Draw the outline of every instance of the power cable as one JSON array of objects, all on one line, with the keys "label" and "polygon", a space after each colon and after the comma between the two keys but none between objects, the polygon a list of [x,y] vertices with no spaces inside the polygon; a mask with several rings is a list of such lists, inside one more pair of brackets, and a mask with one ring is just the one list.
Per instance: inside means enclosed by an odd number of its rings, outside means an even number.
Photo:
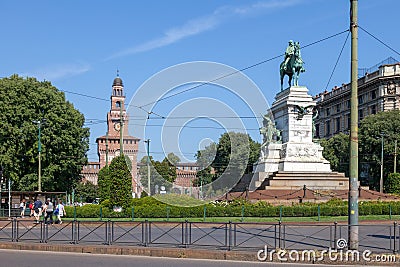
[{"label": "power cable", "polygon": [[358,26],[358,27],[373,38],[382,44],[389,49],[395,53],[400,56],[400,53],[388,45],[372,34],[363,28],[359,25]]},{"label": "power cable", "polygon": [[[227,74],[214,79],[206,82],[203,82],[199,84],[189,88],[173,94],[148,103],[140,106],[140,108],[142,108],[149,105],[154,104],[178,95],[195,89],[205,85],[210,84],[214,82],[228,77],[238,73],[260,65],[268,62],[281,57],[285,55],[284,54],[280,54],[280,55],[267,59],[252,65]],[[316,44],[320,42],[324,41],[342,34],[346,32],[349,32],[348,28],[347,30],[343,31],[327,37],[323,38],[319,40],[303,46],[300,48],[305,48]]]},{"label": "power cable", "polygon": [[325,91],[327,91],[327,89],[331,80],[332,77],[338,64],[340,58],[342,54],[348,39],[350,34],[350,33],[349,31],[346,37],[345,41],[342,47],[338,57],[331,74],[325,88]]}]

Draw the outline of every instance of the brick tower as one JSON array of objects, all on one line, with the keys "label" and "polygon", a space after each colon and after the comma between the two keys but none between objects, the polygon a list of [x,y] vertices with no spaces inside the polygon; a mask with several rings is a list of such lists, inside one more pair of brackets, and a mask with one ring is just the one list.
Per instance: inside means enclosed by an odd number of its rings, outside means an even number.
[{"label": "brick tower", "polygon": [[[140,139],[129,135],[128,126],[129,121],[125,106],[125,98],[122,80],[117,73],[117,77],[114,79],[112,87],[112,93],[110,98],[111,102],[111,108],[107,115],[107,131],[106,135],[97,138],[96,141],[98,148],[98,153],[100,165],[100,168],[104,167],[107,163],[110,164],[113,158],[121,154],[120,147],[120,140],[121,130],[122,128],[123,144],[123,153],[130,158],[132,165],[132,189],[136,194],[139,189],[137,183],[137,162],[138,144]],[[121,124],[121,114],[123,119]]]}]

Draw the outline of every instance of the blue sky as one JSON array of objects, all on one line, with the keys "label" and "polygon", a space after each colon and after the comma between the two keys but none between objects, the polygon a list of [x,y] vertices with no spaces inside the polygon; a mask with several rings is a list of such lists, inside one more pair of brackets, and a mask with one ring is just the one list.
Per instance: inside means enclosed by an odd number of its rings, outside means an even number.
[{"label": "blue sky", "polygon": [[[0,1],[2,33],[0,77],[6,77],[16,73],[22,76],[33,76],[40,80],[48,80],[60,90],[67,91],[66,98],[87,117],[91,131],[89,161],[97,160],[95,138],[106,133],[106,124],[98,120],[105,120],[110,106],[108,101],[85,97],[68,92],[73,92],[109,100],[112,82],[118,69],[124,84],[128,102],[144,82],[165,68],[191,61],[211,61],[242,69],[267,60],[267,62],[248,69],[242,72],[257,85],[269,103],[273,102],[275,94],[279,91],[279,67],[282,57],[269,60],[283,54],[289,40],[299,41],[303,47],[348,29],[350,1],[302,0],[226,1],[139,1],[72,0],[68,1]],[[302,48],[302,54],[307,71],[300,76],[300,84],[308,87],[312,95],[350,81],[350,38],[346,44],[331,81],[327,84],[347,35],[343,33],[333,38]],[[210,140],[216,141],[223,131],[219,126],[235,128],[228,121],[220,122],[213,120],[193,120],[181,122],[193,127],[179,128],[179,147],[164,152],[160,135],[163,129],[161,119],[153,116],[153,126],[147,128],[145,133],[135,130],[134,121],[129,122],[131,134],[142,139],[151,138],[151,150],[155,158],[162,159],[164,155],[178,148],[185,157],[183,161],[192,160],[196,150]],[[398,15],[400,0],[365,0],[359,2],[359,25],[395,50],[399,52]],[[237,114],[244,117],[252,115],[237,98],[222,90],[216,90],[211,86],[202,86],[184,94],[170,98],[162,104],[154,106],[152,111],[166,117],[175,107],[192,98],[209,98],[224,102]],[[391,56],[399,60],[400,56],[377,41],[360,29],[359,34],[359,67],[369,67]],[[253,139],[260,141],[257,120],[243,119],[243,123]],[[148,115],[141,109],[133,108],[130,115],[144,118]],[[141,144],[139,158],[145,154],[144,148]]]}]

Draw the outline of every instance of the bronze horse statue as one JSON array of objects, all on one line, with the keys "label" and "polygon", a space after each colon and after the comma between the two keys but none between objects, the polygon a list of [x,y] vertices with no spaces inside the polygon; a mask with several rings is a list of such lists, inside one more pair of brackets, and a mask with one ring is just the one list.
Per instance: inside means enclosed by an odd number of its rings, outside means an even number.
[{"label": "bronze horse statue", "polygon": [[283,80],[285,75],[288,75],[289,79],[288,78],[288,83],[289,87],[292,86],[292,77],[293,79],[293,86],[298,86],[298,79],[300,72],[305,72],[305,70],[303,67],[304,62],[303,61],[300,54],[300,46],[298,42],[296,42],[294,46],[294,52],[291,56],[285,67],[285,61],[280,64],[280,75],[281,87],[281,91],[283,91]]}]

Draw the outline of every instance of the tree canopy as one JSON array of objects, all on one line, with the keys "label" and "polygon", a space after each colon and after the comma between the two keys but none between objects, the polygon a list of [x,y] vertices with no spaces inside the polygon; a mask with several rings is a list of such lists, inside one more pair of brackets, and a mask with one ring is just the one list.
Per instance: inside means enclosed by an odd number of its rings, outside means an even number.
[{"label": "tree canopy", "polygon": [[[175,164],[180,161],[179,157],[172,153],[170,153],[161,161],[155,161],[150,155],[150,185],[151,195],[158,193],[156,189],[160,190],[161,186],[164,186],[168,191],[171,187],[171,184],[174,182],[177,176],[176,173],[176,168]],[[147,155],[141,159],[141,165],[142,165],[139,169],[139,173],[141,178],[140,181],[145,190],[149,189],[148,188],[148,178]]]},{"label": "tree canopy", "polygon": [[[130,205],[130,201],[132,197],[132,176],[129,170],[132,166],[127,166],[131,164],[129,157],[122,155],[114,158],[111,163],[109,167],[109,174],[108,172],[110,183],[110,203],[112,206],[125,207],[125,208]],[[107,168],[106,166],[102,169]]]},{"label": "tree canopy", "polygon": [[381,112],[374,115],[370,115],[366,117],[361,121],[359,129],[359,149],[362,162],[369,166],[369,170],[370,176],[374,178],[370,180],[375,188],[379,188],[380,170],[382,143],[382,135],[383,137],[383,145],[384,151],[383,155],[384,165],[384,177],[387,177],[389,173],[393,172],[394,166],[394,153],[396,140],[400,140],[400,111],[396,110]]},{"label": "tree canopy", "polygon": [[0,135],[0,163],[5,169],[4,174],[5,178],[12,178],[12,190],[38,190],[38,125],[33,122],[47,120],[41,127],[41,183],[43,191],[62,191],[71,190],[80,179],[81,167],[87,163],[86,153],[89,147],[89,129],[84,127],[84,117],[71,103],[66,100],[63,92],[61,92],[48,81],[39,81],[34,78],[22,78],[15,74],[7,78],[0,79],[0,118],[1,122]]},{"label": "tree canopy", "polygon": [[[246,133],[228,132],[221,135],[218,144],[212,143],[203,149],[197,152],[196,156],[200,169],[197,174],[198,179],[193,183],[198,186],[200,183],[200,178],[203,185],[218,180],[220,181],[217,185],[215,182],[213,186],[215,190],[224,190],[226,186],[233,186],[241,178],[244,173],[251,172],[253,164],[258,160],[260,151],[260,144],[252,140],[252,138]],[[215,172],[215,176],[211,174],[213,168]]]},{"label": "tree canopy", "polygon": [[[368,185],[377,190],[379,189],[380,171],[380,166],[382,158],[382,136],[383,140],[384,181],[389,173],[393,172],[394,168],[394,156],[396,140],[400,140],[400,133],[398,130],[400,127],[400,111],[394,110],[390,111],[380,112],[376,114],[367,116],[360,122],[359,129],[359,172],[360,180],[362,185]],[[349,172],[349,136],[345,134],[341,133],[326,140],[321,140],[321,144],[324,148],[323,155],[330,163],[333,170],[343,172],[345,172],[347,176]]]}]

